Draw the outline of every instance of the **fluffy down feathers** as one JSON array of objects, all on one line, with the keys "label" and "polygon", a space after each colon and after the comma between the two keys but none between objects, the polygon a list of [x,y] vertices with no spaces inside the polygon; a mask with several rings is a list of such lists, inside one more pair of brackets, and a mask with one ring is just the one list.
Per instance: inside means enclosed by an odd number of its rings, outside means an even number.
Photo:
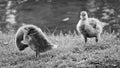
[{"label": "fluffy down feathers", "polygon": [[95,37],[96,39],[96,43],[100,37],[101,34],[103,30],[103,28],[105,25],[109,25],[106,23],[104,23],[95,18],[88,18],[88,15],[86,11],[83,11],[79,14],[81,14],[80,17],[81,18],[78,23],[76,27],[77,31],[83,35],[87,43],[87,38]]},{"label": "fluffy down feathers", "polygon": [[34,25],[23,25],[25,26],[21,26],[18,30],[15,37],[16,44],[19,50],[23,50],[27,47],[29,46],[30,48],[36,52],[36,55],[41,52],[44,52],[54,48],[57,48],[57,46],[51,43],[42,31],[41,29]]}]

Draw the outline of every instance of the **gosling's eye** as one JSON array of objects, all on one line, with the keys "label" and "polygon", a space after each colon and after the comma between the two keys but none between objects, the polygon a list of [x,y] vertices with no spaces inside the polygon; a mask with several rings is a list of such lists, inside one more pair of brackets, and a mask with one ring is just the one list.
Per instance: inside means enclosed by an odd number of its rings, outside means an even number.
[{"label": "gosling's eye", "polygon": [[82,14],[82,16],[85,16],[85,14]]}]

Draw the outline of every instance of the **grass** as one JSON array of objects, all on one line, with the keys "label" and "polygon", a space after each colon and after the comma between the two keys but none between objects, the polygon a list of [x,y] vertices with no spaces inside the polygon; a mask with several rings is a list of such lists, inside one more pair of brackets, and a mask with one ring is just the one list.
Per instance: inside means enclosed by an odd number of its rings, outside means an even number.
[{"label": "grass", "polygon": [[83,37],[80,36],[75,33],[74,34],[70,33],[65,35],[62,34],[62,31],[59,35],[49,34],[47,34],[47,36],[53,43],[58,45],[58,48],[53,50],[51,50],[42,54],[36,59],[35,56],[35,52],[30,49],[31,48],[26,48],[24,51],[20,52],[17,48],[14,42],[14,34],[0,34],[0,68],[119,68],[120,66],[120,40],[115,38],[115,36],[114,34],[104,33],[102,36],[102,38],[99,43],[95,43],[95,40],[93,39],[89,39],[87,46],[84,46],[84,41]]}]

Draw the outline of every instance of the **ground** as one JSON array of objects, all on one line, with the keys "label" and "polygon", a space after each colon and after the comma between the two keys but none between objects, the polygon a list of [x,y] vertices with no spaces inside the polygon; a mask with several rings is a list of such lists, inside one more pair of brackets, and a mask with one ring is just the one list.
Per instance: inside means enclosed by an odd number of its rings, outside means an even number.
[{"label": "ground", "polygon": [[47,34],[47,36],[54,44],[58,45],[58,48],[56,49],[54,49],[44,53],[41,53],[37,59],[35,56],[35,52],[33,51],[29,48],[26,48],[23,52],[19,51],[15,44],[14,39],[14,35],[13,33],[9,34],[0,34],[0,68],[118,68],[120,67],[119,63],[120,65],[120,40],[115,38],[115,35],[113,34],[106,33],[102,34],[102,36],[101,40],[97,43],[96,44],[94,38],[89,40],[86,46],[84,46],[84,41],[83,37],[80,36],[75,33],[74,34],[70,33],[65,35],[62,34],[62,31],[59,35],[49,34]]}]

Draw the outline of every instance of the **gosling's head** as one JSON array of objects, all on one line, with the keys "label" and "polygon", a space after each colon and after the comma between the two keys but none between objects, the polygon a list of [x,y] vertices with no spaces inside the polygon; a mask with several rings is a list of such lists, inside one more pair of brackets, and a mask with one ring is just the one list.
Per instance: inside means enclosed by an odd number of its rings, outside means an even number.
[{"label": "gosling's head", "polygon": [[86,20],[88,17],[88,15],[86,11],[81,11],[80,16],[81,19]]}]

